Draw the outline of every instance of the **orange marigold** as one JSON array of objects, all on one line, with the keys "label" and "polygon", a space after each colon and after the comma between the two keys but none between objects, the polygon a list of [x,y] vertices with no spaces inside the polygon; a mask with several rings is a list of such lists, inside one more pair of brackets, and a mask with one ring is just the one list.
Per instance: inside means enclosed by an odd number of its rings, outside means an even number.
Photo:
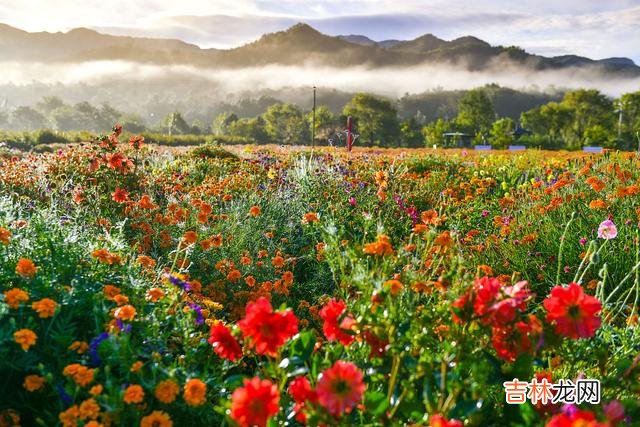
[{"label": "orange marigold", "polygon": [[13,309],[17,309],[21,303],[29,301],[29,297],[28,293],[18,288],[12,288],[4,293],[4,298],[5,302],[9,307]]},{"label": "orange marigold", "polygon": [[94,370],[79,364],[75,363],[66,366],[63,371],[63,375],[72,377],[75,383],[81,386],[85,386],[89,384],[93,381],[94,375]]},{"label": "orange marigold", "polygon": [[130,321],[134,319],[136,315],[136,309],[131,305],[123,305],[125,306],[118,307],[114,312],[114,317],[121,320],[126,321]]},{"label": "orange marigold", "polygon": [[52,317],[55,312],[57,307],[57,303],[53,300],[48,298],[44,298],[40,300],[32,303],[32,309],[37,312],[40,318],[45,318]]},{"label": "orange marigold", "polygon": [[179,392],[179,385],[174,381],[169,379],[160,382],[156,387],[154,393],[155,397],[161,402],[167,404],[172,403],[176,398]]},{"label": "orange marigold", "polygon": [[259,206],[255,205],[249,209],[250,216],[256,217],[260,215],[261,213],[261,209]]},{"label": "orange marigold", "polygon": [[303,224],[307,224],[317,222],[320,220],[315,212],[309,212],[304,214],[302,219],[301,222]]},{"label": "orange marigold", "polygon": [[37,340],[37,336],[32,330],[28,329],[20,329],[14,333],[14,338],[15,342],[21,346],[24,351],[28,351],[31,346],[35,345]]},{"label": "orange marigold", "polygon": [[33,261],[29,259],[25,258],[21,258],[18,262],[15,269],[16,274],[24,278],[33,278],[37,272],[37,268]]},{"label": "orange marigold", "polygon": [[163,298],[165,295],[164,291],[159,288],[155,287],[150,289],[146,292],[145,299],[150,302],[156,302]]},{"label": "orange marigold", "polygon": [[3,245],[8,245],[10,242],[12,234],[11,231],[8,230],[4,228],[0,228],[0,243],[5,244]]},{"label": "orange marigold", "polygon": [[128,386],[125,390],[123,398],[123,402],[130,404],[143,402],[144,398],[144,390],[140,385],[135,384]]},{"label": "orange marigold", "polygon": [[384,235],[378,235],[376,242],[370,243],[365,244],[363,250],[365,254],[380,256],[389,255],[393,254],[394,250],[391,244],[388,236]]},{"label": "orange marigold", "polygon": [[594,209],[605,209],[607,206],[606,202],[604,200],[600,199],[596,199],[596,200],[591,201],[589,205],[589,208]]},{"label": "orange marigold", "polygon": [[74,341],[68,348],[69,350],[77,352],[78,354],[82,354],[86,352],[89,348],[89,346],[87,342],[83,341]]},{"label": "orange marigold", "polygon": [[144,268],[151,269],[156,266],[156,261],[150,257],[145,255],[139,255],[137,259],[137,263],[144,267]]},{"label": "orange marigold", "polygon": [[142,418],[140,422],[140,427],[173,427],[173,423],[169,415],[165,412],[156,410],[150,414]]},{"label": "orange marigold", "polygon": [[46,383],[46,379],[44,377],[37,375],[27,375],[24,380],[23,386],[27,391],[32,392],[37,391],[43,388],[44,384]]},{"label": "orange marigold", "polygon": [[88,419],[95,420],[99,416],[100,412],[100,407],[94,398],[89,398],[82,402],[79,407],[79,417],[84,420]]},{"label": "orange marigold", "polygon": [[206,397],[207,387],[205,383],[198,379],[191,379],[185,384],[184,388],[183,397],[186,403],[191,406],[198,406],[204,404],[206,401]]}]

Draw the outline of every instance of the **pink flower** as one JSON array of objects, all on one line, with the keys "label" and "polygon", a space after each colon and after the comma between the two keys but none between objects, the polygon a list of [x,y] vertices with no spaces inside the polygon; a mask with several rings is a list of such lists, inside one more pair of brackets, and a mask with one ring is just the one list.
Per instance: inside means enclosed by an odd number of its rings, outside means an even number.
[{"label": "pink flower", "polygon": [[609,218],[600,224],[598,230],[598,237],[602,239],[609,240],[615,238],[617,235],[617,229],[614,223]]}]

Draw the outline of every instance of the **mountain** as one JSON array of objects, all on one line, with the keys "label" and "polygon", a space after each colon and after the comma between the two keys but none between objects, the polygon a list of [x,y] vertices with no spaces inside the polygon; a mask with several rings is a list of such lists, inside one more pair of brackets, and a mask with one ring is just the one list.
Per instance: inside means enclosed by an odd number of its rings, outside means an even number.
[{"label": "mountain", "polygon": [[273,64],[286,65],[308,65],[340,67],[359,66],[379,67],[416,65],[425,63],[438,65],[445,64],[470,70],[483,70],[510,65],[516,65],[532,70],[581,68],[620,77],[640,76],[640,68],[629,58],[610,58],[595,60],[574,55],[547,57],[531,54],[515,46],[494,46],[473,36],[467,36],[447,41],[428,33],[413,40],[388,40],[377,42],[362,35],[328,36],[303,23],[299,23],[284,31],[266,34],[254,42],[232,49],[205,49],[176,39],[159,39],[108,35],[84,28],[77,28],[65,33],[28,32],[0,23],[0,61],[77,62],[96,60],[123,60],[159,64],[176,64],[210,68],[238,68]]}]

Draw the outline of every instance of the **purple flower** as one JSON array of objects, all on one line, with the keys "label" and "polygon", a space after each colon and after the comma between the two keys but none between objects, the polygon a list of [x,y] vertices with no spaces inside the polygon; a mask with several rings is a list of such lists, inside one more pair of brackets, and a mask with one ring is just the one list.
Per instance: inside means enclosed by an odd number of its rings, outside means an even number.
[{"label": "purple flower", "polygon": [[168,278],[171,283],[182,288],[186,291],[189,292],[191,289],[191,285],[187,282],[182,280],[175,276],[171,274],[167,274]]},{"label": "purple flower", "polygon": [[583,239],[582,237],[579,241],[580,245],[585,246],[588,241],[587,239],[583,237]]},{"label": "purple flower", "polygon": [[203,314],[202,315],[202,310],[200,306],[194,303],[189,303],[189,307],[196,313],[196,319],[195,321],[196,325],[200,325],[204,324],[205,320]]},{"label": "purple flower", "polygon": [[609,240],[614,239],[617,235],[617,229],[614,223],[609,218],[600,224],[598,230],[598,237],[602,239]]},{"label": "purple flower", "polygon": [[93,339],[90,344],[88,354],[90,358],[91,364],[93,366],[98,366],[101,361],[98,354],[98,348],[100,344],[104,341],[109,338],[109,333],[103,332]]}]

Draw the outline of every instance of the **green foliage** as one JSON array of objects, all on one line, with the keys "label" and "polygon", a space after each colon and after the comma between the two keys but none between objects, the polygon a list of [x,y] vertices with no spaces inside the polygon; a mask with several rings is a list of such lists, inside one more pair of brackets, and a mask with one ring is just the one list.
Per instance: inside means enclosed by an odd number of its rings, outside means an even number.
[{"label": "green foliage", "polygon": [[264,122],[264,128],[271,142],[274,143],[291,145],[295,144],[300,145],[307,145],[310,141],[310,137],[309,128],[305,125],[305,121],[303,116],[299,109],[291,104],[282,103],[276,104],[269,107],[263,116]]},{"label": "green foliage", "polygon": [[504,118],[495,121],[492,126],[490,132],[490,141],[493,147],[500,149],[506,149],[509,145],[513,143],[514,139],[513,133],[515,129],[515,123],[509,118]]},{"label": "green foliage", "polygon": [[348,104],[344,107],[342,112],[344,116],[351,116],[354,118],[356,131],[360,136],[358,141],[365,145],[374,145],[388,147],[397,146],[400,135],[400,131],[397,116],[397,112],[390,101],[365,93],[359,93],[354,96]]},{"label": "green foliage", "polygon": [[484,90],[480,89],[474,89],[466,93],[460,100],[458,106],[458,114],[455,121],[459,128],[467,132],[486,134],[488,132],[494,117],[493,107],[489,98]]}]

